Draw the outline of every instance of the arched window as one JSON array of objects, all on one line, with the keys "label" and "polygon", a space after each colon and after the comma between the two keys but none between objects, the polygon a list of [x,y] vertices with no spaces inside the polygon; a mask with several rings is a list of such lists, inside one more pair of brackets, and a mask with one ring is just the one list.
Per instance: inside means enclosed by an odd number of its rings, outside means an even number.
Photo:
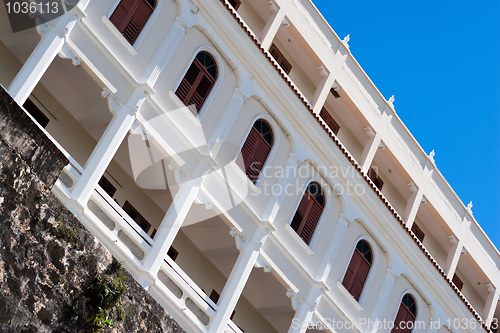
[{"label": "arched window", "polygon": [[291,225],[292,229],[296,231],[299,236],[303,239],[306,244],[309,244],[324,207],[325,201],[323,191],[320,185],[315,182],[311,182],[308,186],[302,198],[298,208],[292,220]]},{"label": "arched window", "polygon": [[127,40],[130,44],[134,43],[155,8],[156,2],[155,0],[121,0],[111,16],[110,20]]},{"label": "arched window", "polygon": [[196,108],[196,112],[198,113],[209,94],[217,78],[217,67],[214,59],[209,53],[202,51],[197,54],[180,84],[177,89],[176,94],[185,105],[188,106],[194,104]]},{"label": "arched window", "polygon": [[358,301],[367,277],[372,264],[372,252],[371,248],[367,242],[361,239],[357,244],[346,272],[343,280],[342,284],[351,294]]},{"label": "arched window", "polygon": [[411,333],[416,317],[416,313],[417,309],[416,307],[416,303],[413,297],[409,294],[405,294],[402,299],[394,324],[394,328],[391,331],[391,333]]},{"label": "arched window", "polygon": [[271,150],[273,143],[273,135],[271,127],[266,121],[259,119],[254,124],[241,150],[240,156],[242,161],[240,159],[240,165],[245,172],[248,178],[255,184],[266,160]]}]

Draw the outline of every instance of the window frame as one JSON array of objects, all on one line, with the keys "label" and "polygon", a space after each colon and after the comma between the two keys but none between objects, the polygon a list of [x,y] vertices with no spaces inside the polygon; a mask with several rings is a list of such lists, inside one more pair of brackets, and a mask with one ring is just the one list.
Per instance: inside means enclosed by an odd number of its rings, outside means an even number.
[{"label": "window frame", "polygon": [[[204,109],[210,102],[215,91],[219,83],[222,79],[222,67],[218,65],[220,62],[216,53],[214,50],[207,48],[200,48],[194,52],[194,55],[188,64],[176,87],[175,91],[173,91],[174,95],[181,101],[181,103],[187,107],[193,103],[189,103],[196,92],[196,90],[199,86],[199,82],[204,78],[200,77],[200,73],[205,73],[207,78],[211,78],[213,80],[209,89],[199,108],[192,114],[196,117],[202,118]],[[187,76],[190,69],[197,61],[200,66],[200,71],[196,75],[195,80],[184,97],[179,96],[181,87]],[[200,53],[205,53],[212,59],[215,66],[216,73],[215,74],[215,78],[210,74],[197,58]],[[194,84],[198,80],[198,85],[193,89]],[[191,94],[190,101],[185,99]]]},{"label": "window frame", "polygon": [[135,35],[132,40],[128,38],[124,33],[125,29],[130,23],[135,12],[130,11],[126,16],[128,20],[127,24],[121,30],[119,27],[113,20],[113,16],[124,0],[120,0],[115,3],[113,8],[107,17],[112,26],[116,28],[120,35],[126,40],[129,45],[133,48],[141,42],[143,38],[141,37],[145,31],[149,30],[150,25],[153,18],[156,17],[155,12],[158,7],[161,0],[153,0],[154,4],[152,7],[148,0],[130,0],[135,2],[132,6],[136,11],[142,3],[146,3],[145,4],[150,7],[151,11],[145,21]]},{"label": "window frame", "polygon": [[[406,309],[407,313],[407,314],[411,314],[413,317],[413,323],[417,322],[417,317],[419,313],[418,308],[417,298],[411,293],[409,292],[405,292],[401,298],[399,304],[398,309],[395,316],[394,323],[394,327],[391,331],[390,333],[409,333],[413,332],[413,327],[410,329],[407,328],[403,330],[404,329],[399,329],[400,325],[398,324],[403,321],[401,320],[398,321],[398,315],[399,317],[401,311],[405,309]],[[403,303],[405,298],[405,297],[409,296],[413,301],[413,304],[415,308],[415,313],[411,313],[411,311],[409,307]]]},{"label": "window frame", "polygon": [[[285,57],[283,54],[276,45],[275,43],[272,43],[268,51],[269,53],[272,57],[278,64],[283,71],[284,72],[288,75],[289,75],[293,66],[291,64]],[[274,52],[277,56],[276,58],[273,54]]]},{"label": "window frame", "polygon": [[319,114],[320,117],[332,131],[337,137],[339,132],[340,128],[339,124],[338,124],[329,112],[325,107],[322,107],[322,108]]},{"label": "window frame", "polygon": [[[307,185],[291,219],[289,225],[293,231],[307,246],[311,247],[314,243],[316,231],[320,225],[326,209],[327,203],[326,193],[325,189],[325,185],[321,181],[315,180],[311,180],[306,183]],[[311,206],[306,208],[304,214],[301,218],[301,221],[296,230],[293,224],[296,217],[302,204],[304,199],[309,190],[309,187],[313,184],[317,184],[321,190],[321,194],[323,197],[323,203],[322,205],[318,202],[314,198]],[[321,212],[320,212],[316,222],[314,224],[313,229],[310,235],[306,241],[302,235],[303,230],[308,222],[309,215],[314,205],[314,201],[321,206]]]},{"label": "window frame", "polygon": [[[276,143],[276,139],[275,132],[272,125],[267,120],[261,117],[253,121],[252,125],[246,136],[240,149],[236,161],[240,161],[244,164],[239,166],[242,170],[250,181],[257,186],[265,170],[265,167],[269,162],[272,157],[271,155],[274,147]],[[253,180],[248,173],[248,169],[245,165],[245,161],[243,155],[243,150],[255,128],[257,132],[258,137],[262,142],[268,146],[269,150],[264,160],[257,176]],[[266,124],[269,128],[271,136],[271,143],[268,142],[263,136],[255,127],[258,122],[262,122]],[[254,158],[257,152],[255,146],[252,146],[251,153],[252,158]]]},{"label": "window frame", "polygon": [[[370,274],[374,265],[375,259],[375,255],[373,247],[367,239],[362,238],[357,241],[344,274],[341,284],[358,303],[361,303],[362,298],[361,297],[365,288],[368,283]],[[368,265],[368,269],[362,283],[361,289],[357,293],[354,289],[356,281],[360,276],[360,267],[364,261]],[[360,263],[353,274],[352,280],[346,282],[347,275],[352,266],[356,264],[353,260],[356,256],[360,256]],[[365,258],[364,254],[358,248],[358,244],[365,243],[368,247],[371,258],[370,262]]]}]

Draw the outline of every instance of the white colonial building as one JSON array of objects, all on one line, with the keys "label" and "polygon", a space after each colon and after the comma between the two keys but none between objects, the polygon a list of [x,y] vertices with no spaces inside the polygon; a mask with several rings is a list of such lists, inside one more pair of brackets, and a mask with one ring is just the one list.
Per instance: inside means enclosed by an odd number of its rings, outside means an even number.
[{"label": "white colonial building", "polygon": [[[349,51],[348,38],[341,41],[310,0],[82,0],[63,15],[36,28],[12,33],[5,7],[0,8],[0,82],[15,100],[27,110],[71,161],[52,191],[189,333],[354,332],[495,332],[500,314],[500,254],[473,217],[471,206],[465,206],[437,169],[432,153],[425,153],[394,111],[393,98],[386,101]],[[46,12],[35,15],[43,22]]]}]

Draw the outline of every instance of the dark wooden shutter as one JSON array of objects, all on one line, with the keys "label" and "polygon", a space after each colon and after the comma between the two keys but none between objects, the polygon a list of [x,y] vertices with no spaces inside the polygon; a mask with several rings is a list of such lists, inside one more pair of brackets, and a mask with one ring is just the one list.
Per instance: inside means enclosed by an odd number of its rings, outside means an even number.
[{"label": "dark wooden shutter", "polygon": [[337,123],[325,108],[323,107],[320,112],[320,117],[324,120],[327,125],[334,133],[336,135],[338,134],[340,127]]},{"label": "dark wooden shutter", "polygon": [[187,106],[194,104],[196,108],[196,112],[198,113],[209,94],[215,82],[215,80],[206,70],[199,60],[195,58],[189,68],[175,93],[183,103]]},{"label": "dark wooden shutter", "polygon": [[229,4],[235,9],[233,10],[238,10],[239,7],[241,3],[240,0],[228,0]]},{"label": "dark wooden shutter", "polygon": [[154,8],[148,1],[142,0],[122,0],[117,7],[109,19],[117,28],[127,40],[130,44],[134,43],[152,13]]},{"label": "dark wooden shutter", "polygon": [[33,117],[40,126],[44,128],[48,125],[49,121],[48,117],[46,117],[40,109],[29,99],[27,99],[23,105],[23,106],[28,113]]},{"label": "dark wooden shutter", "polygon": [[294,216],[290,225],[304,241],[307,244],[309,244],[317,224],[321,216],[323,210],[323,206],[317,202],[307,189],[302,198],[298,208]]},{"label": "dark wooden shutter", "polygon": [[112,185],[110,181],[103,176],[98,183],[109,196],[112,197],[116,192],[116,187]]},{"label": "dark wooden shutter", "polygon": [[455,273],[452,279],[452,281],[459,290],[461,291],[463,287],[463,283],[462,280],[458,277],[456,273]]},{"label": "dark wooden shutter", "polygon": [[384,183],[377,173],[373,168],[370,168],[368,172],[368,176],[373,182],[377,188],[381,191]]},{"label": "dark wooden shutter", "polygon": [[187,98],[197,78],[200,74],[202,70],[201,65],[196,59],[190,66],[176,92],[176,94],[185,105],[187,102]]},{"label": "dark wooden shutter", "polygon": [[422,243],[425,236],[425,234],[416,223],[414,223],[411,230],[420,241]]},{"label": "dark wooden shutter", "polygon": [[355,299],[358,300],[361,294],[363,288],[371,266],[371,263],[367,261],[361,252],[356,248],[353,254],[350,262],[342,282],[343,286],[348,290]]},{"label": "dark wooden shutter", "polygon": [[273,42],[269,50],[270,53],[283,70],[286,74],[289,74],[291,70],[292,66],[291,65],[285,58],[281,52]]},{"label": "dark wooden shutter", "polygon": [[170,247],[168,251],[167,250],[167,255],[174,261],[175,261],[179,253],[176,249],[171,246]]},{"label": "dark wooden shutter", "polygon": [[266,160],[271,150],[271,146],[266,142],[255,127],[253,127],[248,136],[243,146],[242,150],[245,172],[249,179],[254,183],[256,182]]},{"label": "dark wooden shutter", "polygon": [[295,230],[300,236],[299,230],[306,214],[307,209],[309,204],[306,194],[304,194],[293,218],[291,224],[292,229]]},{"label": "dark wooden shutter", "polygon": [[[412,325],[407,323],[413,322],[414,324],[415,320],[415,314],[414,314],[402,303],[401,303],[397,314],[394,323],[394,327],[391,331],[391,333],[411,333],[412,329]],[[401,328],[401,323],[405,323],[403,328]]]},{"label": "dark wooden shutter", "polygon": [[127,201],[126,200],[123,206],[123,209],[140,227],[142,229],[147,233],[152,225]]}]

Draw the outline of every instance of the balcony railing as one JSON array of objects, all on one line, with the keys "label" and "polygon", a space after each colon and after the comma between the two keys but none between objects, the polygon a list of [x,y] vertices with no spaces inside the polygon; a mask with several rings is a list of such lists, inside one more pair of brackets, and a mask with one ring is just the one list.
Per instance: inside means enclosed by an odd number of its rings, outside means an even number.
[{"label": "balcony railing", "polygon": [[[154,240],[142,230],[114,200],[98,185],[92,193],[86,207],[78,217],[85,226],[110,252],[117,260],[121,261],[126,269],[139,281],[144,273],[142,262],[151,250]],[[199,332],[208,332],[208,326],[216,314],[217,306],[179,266],[169,257],[165,254],[164,260],[158,272],[152,275],[157,279],[149,288],[149,292],[167,309],[174,318],[182,315],[181,321],[187,321],[195,326]],[[70,163],[64,170],[54,187],[54,193],[72,210],[70,195],[71,191],[80,178],[81,168]],[[240,329],[230,320],[225,332],[243,333]]]}]

